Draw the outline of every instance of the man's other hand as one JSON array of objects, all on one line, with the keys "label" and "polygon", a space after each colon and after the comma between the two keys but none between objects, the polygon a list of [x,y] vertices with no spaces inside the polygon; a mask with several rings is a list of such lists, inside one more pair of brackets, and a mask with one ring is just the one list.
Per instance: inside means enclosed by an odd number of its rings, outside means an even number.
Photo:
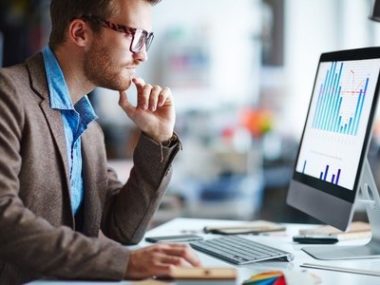
[{"label": "man's other hand", "polygon": [[172,267],[197,267],[201,265],[200,261],[193,251],[188,245],[182,244],[157,244],[152,246],[142,248],[131,252],[126,273],[126,279],[141,279],[163,276],[169,276]]},{"label": "man's other hand", "polygon": [[144,80],[140,78],[135,78],[131,81],[135,84],[137,91],[137,107],[133,106],[128,100],[126,91],[120,91],[119,104],[129,117],[134,121],[138,128],[159,143],[169,140],[173,135],[175,120],[175,110],[171,91],[168,87],[163,88],[157,85],[146,84]]}]

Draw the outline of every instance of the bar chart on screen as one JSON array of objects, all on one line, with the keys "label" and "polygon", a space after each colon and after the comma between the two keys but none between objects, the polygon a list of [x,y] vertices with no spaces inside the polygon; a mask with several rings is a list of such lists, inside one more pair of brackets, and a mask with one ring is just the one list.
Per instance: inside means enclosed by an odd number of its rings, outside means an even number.
[{"label": "bar chart on screen", "polygon": [[341,172],[341,168],[340,170],[339,168],[335,174],[331,174],[331,180],[329,179],[328,178],[329,173],[330,165],[327,164],[324,170],[320,172],[320,179],[324,181],[327,181],[333,184],[337,184],[338,185]]},{"label": "bar chart on screen", "polygon": [[360,153],[354,150],[361,149],[367,128],[366,124],[370,111],[371,103],[374,97],[379,68],[378,61],[361,60],[363,61],[344,61],[322,62],[319,67],[312,96],[307,124],[303,139],[304,143],[300,150],[297,166],[297,172],[311,176],[324,182],[330,183],[347,189],[352,190],[354,185],[356,171],[359,161]]},{"label": "bar chart on screen", "polygon": [[[321,169],[319,177],[319,179],[333,184],[339,185],[339,180],[341,176],[342,171],[343,170],[335,165],[327,164],[326,164],[323,169],[319,168]],[[304,160],[303,169],[302,168],[302,173],[305,174],[305,172],[307,164],[307,160]]]},{"label": "bar chart on screen", "polygon": [[[326,72],[324,80],[320,85],[316,108],[313,120],[312,126],[317,129],[349,135],[356,135],[358,130],[359,123],[363,109],[365,99],[369,81],[369,77],[358,78],[356,71],[351,68],[344,69],[344,63],[332,62],[330,67]],[[346,82],[343,82],[342,78],[346,77]]]}]

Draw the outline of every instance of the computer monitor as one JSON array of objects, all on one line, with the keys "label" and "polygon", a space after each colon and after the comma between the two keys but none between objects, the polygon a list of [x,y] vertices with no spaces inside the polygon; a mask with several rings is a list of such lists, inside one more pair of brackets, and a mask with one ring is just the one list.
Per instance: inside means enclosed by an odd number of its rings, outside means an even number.
[{"label": "computer monitor", "polygon": [[380,199],[367,158],[367,153],[371,137],[373,121],[375,116],[379,90],[380,48],[363,48],[359,49],[323,53],[320,58],[306,120],[288,193],[287,200],[288,204],[316,218],[325,223],[346,231],[352,219],[355,201],[361,200],[366,203],[367,211],[372,228],[372,239],[370,243],[364,246],[354,247],[330,246],[302,248],[317,259],[336,259],[380,257]]}]

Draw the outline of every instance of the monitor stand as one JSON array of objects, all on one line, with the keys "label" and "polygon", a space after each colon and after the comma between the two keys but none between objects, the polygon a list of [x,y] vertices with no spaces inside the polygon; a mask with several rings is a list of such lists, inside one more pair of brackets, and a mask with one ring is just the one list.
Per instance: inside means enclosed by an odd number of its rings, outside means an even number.
[{"label": "monitor stand", "polygon": [[363,166],[359,189],[357,202],[362,202],[365,204],[368,217],[372,232],[372,237],[369,243],[359,246],[336,246],[334,245],[305,247],[301,249],[316,259],[327,260],[358,259],[369,258],[380,258],[380,197],[372,173],[368,160],[366,159]]}]

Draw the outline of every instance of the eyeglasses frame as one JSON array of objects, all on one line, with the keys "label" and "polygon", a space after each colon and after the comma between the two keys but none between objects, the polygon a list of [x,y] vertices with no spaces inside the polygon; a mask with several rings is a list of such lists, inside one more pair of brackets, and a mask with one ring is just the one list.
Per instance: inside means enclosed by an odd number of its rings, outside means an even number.
[{"label": "eyeglasses frame", "polygon": [[[146,30],[138,28],[130,27],[126,25],[118,24],[109,21],[97,16],[90,16],[86,15],[79,18],[90,21],[101,24],[103,27],[108,28],[114,31],[128,35],[131,35],[132,37],[131,43],[129,49],[132,53],[138,53],[142,51],[145,44],[145,51],[147,52],[152,42],[154,37],[154,33],[152,32],[147,32]],[[134,43],[136,36],[135,38],[136,33],[141,33],[143,36],[145,40],[144,41],[144,45],[143,45],[137,50],[133,48],[133,43]]]}]

